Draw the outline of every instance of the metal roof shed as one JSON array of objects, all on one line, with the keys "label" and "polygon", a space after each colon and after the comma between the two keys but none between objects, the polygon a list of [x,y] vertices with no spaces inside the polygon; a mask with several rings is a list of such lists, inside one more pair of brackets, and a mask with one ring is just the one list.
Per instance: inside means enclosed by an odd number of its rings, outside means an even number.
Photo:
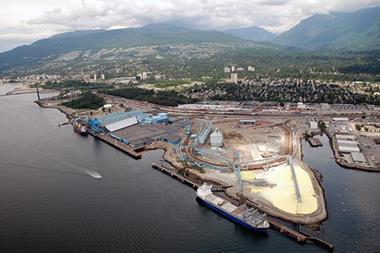
[{"label": "metal roof shed", "polygon": [[352,135],[345,135],[337,134],[335,135],[336,139],[341,140],[348,140],[352,141],[356,140],[356,137]]},{"label": "metal roof shed", "polygon": [[360,152],[360,151],[359,147],[355,146],[349,146],[339,145],[338,148],[341,153],[345,153]]},{"label": "metal roof shed", "polygon": [[351,155],[354,162],[361,163],[365,163],[367,162],[364,156],[361,152],[352,152]]},{"label": "metal roof shed", "polygon": [[338,139],[337,141],[338,145],[347,146],[358,146],[358,142],[357,141],[341,140]]},{"label": "metal roof shed", "polygon": [[132,117],[130,118],[129,118],[119,121],[106,125],[105,128],[110,132],[114,132],[130,126],[138,124],[137,118],[136,117]]}]

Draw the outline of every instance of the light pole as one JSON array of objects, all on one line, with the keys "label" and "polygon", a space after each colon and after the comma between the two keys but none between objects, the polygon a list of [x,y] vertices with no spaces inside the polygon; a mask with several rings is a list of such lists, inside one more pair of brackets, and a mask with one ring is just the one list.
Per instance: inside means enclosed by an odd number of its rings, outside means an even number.
[{"label": "light pole", "polygon": [[40,100],[39,85],[39,83],[36,84],[36,88],[37,96],[38,100]]}]

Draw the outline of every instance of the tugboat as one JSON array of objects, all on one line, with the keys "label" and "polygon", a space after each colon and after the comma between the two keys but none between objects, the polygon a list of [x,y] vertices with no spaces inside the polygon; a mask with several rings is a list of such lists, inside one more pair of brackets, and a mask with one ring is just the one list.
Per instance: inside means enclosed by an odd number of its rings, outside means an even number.
[{"label": "tugboat", "polygon": [[198,188],[197,193],[198,200],[206,206],[230,220],[250,230],[257,232],[265,232],[270,226],[270,225],[266,218],[266,214],[259,212],[257,209],[249,207],[244,204],[240,206],[237,206],[213,194],[212,189],[212,185],[204,184]]},{"label": "tugboat", "polygon": [[87,127],[84,125],[77,122],[73,122],[73,130],[77,133],[84,136],[88,135],[87,131]]}]

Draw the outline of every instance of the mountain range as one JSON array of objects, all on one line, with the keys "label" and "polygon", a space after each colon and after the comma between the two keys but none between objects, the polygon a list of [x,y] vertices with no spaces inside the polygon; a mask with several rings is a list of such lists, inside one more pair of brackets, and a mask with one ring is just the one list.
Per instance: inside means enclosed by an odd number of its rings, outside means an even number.
[{"label": "mountain range", "polygon": [[309,50],[340,49],[354,51],[380,50],[380,6],[377,7],[362,9],[355,12],[334,12],[326,14],[317,14],[305,19],[288,31],[282,33],[277,36],[269,32],[262,28],[255,26],[224,31],[227,33],[243,39],[258,41],[268,41],[285,46]]},{"label": "mountain range", "polygon": [[[259,27],[248,27],[228,30],[223,32],[217,31],[203,31],[166,24],[157,24],[136,28],[109,30],[94,30],[70,32],[59,34],[46,39],[39,40],[29,45],[22,46],[6,52],[0,53],[0,70],[7,70],[35,64],[60,60],[67,61],[66,59],[87,61],[90,55],[95,57],[97,53],[104,55],[113,53],[112,57],[122,59],[129,54],[127,49],[139,47],[171,45],[191,45],[208,43],[216,46],[235,44],[243,47],[264,48],[278,53],[278,49],[285,50],[290,47],[302,50],[336,50],[363,51],[380,50],[380,5],[379,7],[369,8],[349,13],[341,13],[335,12],[327,14],[317,14],[303,20],[297,25],[288,31],[277,36]],[[207,51],[191,49],[187,52],[190,56],[192,50],[200,55],[214,51],[211,45]],[[223,50],[219,47],[219,52]]]},{"label": "mountain range", "polygon": [[316,14],[302,21],[297,25],[288,31],[281,34],[273,41],[281,45],[307,49],[343,49],[355,51],[378,50],[380,49],[380,6],[378,7],[362,9],[352,13],[335,12],[327,14]]},{"label": "mountain range", "polygon": [[202,31],[165,24],[155,24],[146,26],[139,28],[134,28],[111,30],[93,30],[70,32],[59,34],[46,39],[39,40],[29,45],[21,46],[9,51],[0,54],[0,68],[8,68],[30,64],[43,60],[49,60],[70,52],[91,50],[93,51],[99,51],[103,49],[140,47],[143,46],[190,43],[225,43],[242,42],[242,39],[221,32],[213,31]]},{"label": "mountain range", "polygon": [[260,27],[256,26],[250,26],[252,27],[248,27],[233,29],[226,30],[223,32],[240,38],[243,39],[255,41],[272,41],[276,38],[276,34],[270,32]]}]

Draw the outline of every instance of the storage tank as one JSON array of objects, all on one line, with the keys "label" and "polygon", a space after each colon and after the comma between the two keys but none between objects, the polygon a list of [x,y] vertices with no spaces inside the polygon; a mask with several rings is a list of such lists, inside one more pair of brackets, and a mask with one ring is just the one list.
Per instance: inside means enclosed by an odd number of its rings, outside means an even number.
[{"label": "storage tank", "polygon": [[223,144],[223,133],[218,129],[216,129],[210,136],[210,143],[212,147],[221,147]]}]

